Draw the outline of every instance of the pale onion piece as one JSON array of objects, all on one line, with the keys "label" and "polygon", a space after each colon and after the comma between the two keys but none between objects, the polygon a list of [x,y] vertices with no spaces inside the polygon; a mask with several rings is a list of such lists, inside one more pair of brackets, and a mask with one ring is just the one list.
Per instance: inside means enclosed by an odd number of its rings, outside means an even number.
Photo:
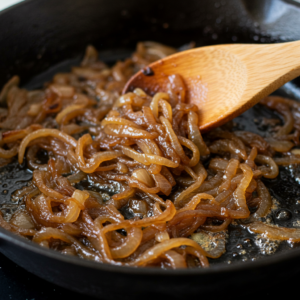
[{"label": "pale onion piece", "polygon": [[180,254],[177,252],[173,250],[170,250],[165,253],[161,255],[161,257],[167,259],[169,262],[173,270],[174,269],[187,268],[186,262],[184,256]]},{"label": "pale onion piece", "polygon": [[97,101],[86,96],[86,95],[80,93],[76,93],[78,94],[75,94],[74,99],[75,99],[73,103],[73,104],[80,105],[84,105],[84,107],[90,106],[92,105],[96,105],[97,103]]},{"label": "pale onion piece", "polygon": [[240,211],[245,212],[245,216],[242,217],[246,218],[249,216],[250,212],[247,205],[246,200],[245,192],[251,181],[253,177],[253,172],[251,168],[246,164],[241,164],[240,167],[242,170],[244,175],[233,194],[236,205]]},{"label": "pale onion piece", "polygon": [[279,173],[279,169],[277,164],[276,163],[271,157],[262,155],[257,155],[255,159],[255,161],[261,164],[266,164],[269,166],[270,170],[269,172],[263,172],[263,176],[267,178],[275,178],[277,177]]},{"label": "pale onion piece", "polygon": [[24,210],[18,210],[12,217],[10,221],[11,224],[16,226],[20,228],[27,229],[34,229],[35,227],[33,222],[31,218],[28,213]]},{"label": "pale onion piece", "polygon": [[198,176],[199,175],[195,173],[193,169],[187,166],[184,166],[184,170],[195,180],[197,180]]},{"label": "pale onion piece", "polygon": [[142,141],[145,142],[150,149],[153,155],[154,154],[160,156],[162,155],[162,153],[161,149],[160,149],[155,141],[150,139],[146,139]]},{"label": "pale onion piece", "polygon": [[127,229],[127,236],[125,242],[123,243],[119,246],[112,248],[110,248],[111,254],[114,259],[119,258],[124,258],[129,256],[134,253],[139,246],[142,240],[143,233],[141,228],[135,227]]},{"label": "pale onion piece", "polygon": [[49,187],[45,184],[44,179],[45,174],[47,174],[46,171],[36,170],[34,170],[33,173],[33,181],[36,187],[46,196],[48,196],[57,199],[61,199],[65,198],[65,196]]},{"label": "pale onion piece", "polygon": [[278,152],[287,152],[292,148],[294,147],[294,143],[290,141],[283,141],[277,140],[273,138],[265,138],[265,139],[270,145],[272,149]]},{"label": "pale onion piece", "polygon": [[[89,198],[89,194],[87,191],[75,190],[73,193],[68,206],[64,221],[62,222],[65,223],[71,223],[75,222],[78,218],[80,213],[80,211],[84,209],[84,204],[87,198]],[[74,199],[76,200],[76,202],[71,200]]]},{"label": "pale onion piece", "polygon": [[140,97],[135,94],[130,92],[123,95],[116,100],[114,104],[114,108],[117,108],[122,106],[125,105],[129,104],[129,105],[141,107],[144,104],[145,100],[144,98]]},{"label": "pale onion piece", "polygon": [[175,168],[179,166],[179,163],[175,163],[172,161],[163,157],[155,155],[145,154],[141,154],[129,147],[121,145],[120,147],[124,155],[125,155],[145,165],[150,165],[151,163],[161,165],[168,167]]},{"label": "pale onion piece", "polygon": [[256,166],[254,161],[257,155],[257,149],[256,147],[252,147],[251,151],[250,152],[250,153],[245,161],[245,163],[249,165],[253,170]]},{"label": "pale onion piece", "polygon": [[167,231],[162,231],[155,234],[155,240],[158,242],[163,242],[170,239],[170,237]]},{"label": "pale onion piece", "polygon": [[224,180],[222,184],[221,184],[219,188],[219,192],[222,192],[229,189],[231,184],[231,181],[236,174],[240,162],[236,159],[230,159],[230,160],[226,168],[224,176],[223,175]]},{"label": "pale onion piece", "polygon": [[212,169],[218,171],[222,171],[226,170],[226,169],[228,165],[229,161],[226,160],[222,158],[215,158],[211,159],[209,163],[209,167],[207,168]]},{"label": "pale onion piece", "polygon": [[72,98],[74,96],[75,92],[75,88],[73,86],[65,85],[55,84],[51,84],[49,88],[55,93],[59,96],[65,98]]},{"label": "pale onion piece", "polygon": [[114,104],[114,107],[120,107],[127,104],[132,104],[133,100],[133,98],[136,96],[132,93],[127,93],[123,95],[116,100]]},{"label": "pale onion piece", "polygon": [[267,188],[263,183],[261,180],[257,180],[257,191],[258,197],[262,198],[261,199],[261,203],[260,201],[259,207],[256,211],[253,216],[255,218],[266,217],[266,216],[270,209],[272,205],[272,201],[271,196],[268,189]]},{"label": "pale onion piece", "polygon": [[163,212],[160,207],[160,203],[158,202],[156,202],[153,206],[153,215],[156,216],[162,214]]},{"label": "pale onion piece", "polygon": [[89,194],[88,191],[83,191],[76,189],[73,193],[71,197],[72,198],[76,199],[80,204],[84,206],[85,201],[89,198]]},{"label": "pale onion piece", "polygon": [[189,158],[186,156],[184,151],[174,131],[170,122],[165,118],[161,116],[160,119],[160,120],[164,127],[168,135],[171,142],[172,146],[177,154],[178,154],[180,158],[184,164],[188,164],[189,162]]},{"label": "pale onion piece", "polygon": [[293,242],[299,242],[300,240],[300,229],[298,228],[290,228],[280,227],[275,225],[271,225],[260,222],[257,221],[246,225],[251,232],[257,233],[269,239],[282,240],[289,240]]},{"label": "pale onion piece", "polygon": [[159,187],[161,192],[167,196],[170,195],[172,189],[172,185],[170,183],[162,174],[158,173],[159,174],[152,174],[153,179],[154,178],[156,185],[157,186]]},{"label": "pale onion piece", "polygon": [[34,117],[38,115],[41,112],[42,108],[42,103],[34,103],[36,104],[32,104],[27,112],[27,115]]},{"label": "pale onion piece", "polygon": [[278,165],[283,165],[283,166],[295,164],[299,164],[300,162],[300,157],[296,156],[295,157],[289,156],[291,157],[284,157],[278,158],[274,158],[275,163]]},{"label": "pale onion piece", "polygon": [[87,145],[92,143],[92,139],[90,135],[91,134],[86,134],[79,138],[79,139],[77,143],[75,151],[76,157],[78,161],[81,165],[85,165],[85,160],[83,155],[84,147]]},{"label": "pale onion piece", "polygon": [[73,104],[68,106],[60,112],[57,115],[55,119],[58,124],[60,124],[63,118],[69,113],[75,110],[77,110],[85,107],[85,105]]},{"label": "pale onion piece", "polygon": [[86,173],[93,173],[99,166],[102,162],[111,160],[121,155],[122,155],[122,153],[118,151],[108,151],[98,152],[94,154],[93,155],[90,159],[85,160],[84,156],[83,155],[83,150],[85,146],[86,145],[91,143],[92,141],[92,137],[88,134],[84,134],[78,141],[75,152],[79,167],[80,170]]},{"label": "pale onion piece", "polygon": [[6,144],[17,141],[17,140],[22,139],[27,135],[32,132],[34,131],[42,128],[42,126],[38,124],[33,124],[28,127],[24,129],[19,130],[15,130],[7,131],[2,133],[2,140],[0,141],[0,145]]},{"label": "pale onion piece", "polygon": [[122,155],[122,153],[118,151],[106,151],[102,152],[99,152],[94,154],[91,158],[86,160],[83,164],[79,162],[79,169],[84,172],[87,173],[93,173],[99,166],[102,162],[111,160],[117,157]]},{"label": "pale onion piece", "polygon": [[198,163],[200,159],[200,153],[198,147],[190,140],[180,136],[178,136],[178,141],[179,139],[180,144],[186,147],[192,151],[193,155],[189,162],[189,166],[192,167],[196,166]]},{"label": "pale onion piece", "polygon": [[198,119],[198,115],[196,112],[192,111],[191,110],[188,114],[188,131],[189,129],[188,137],[198,148],[201,156],[202,155],[207,155],[210,153],[209,149],[206,145],[203,139],[199,129]]},{"label": "pale onion piece", "polygon": [[111,135],[119,137],[137,138],[150,139],[154,139],[158,137],[158,133],[154,132],[146,132],[148,131],[141,129],[135,127],[137,126],[132,127],[125,125],[108,124],[104,127],[104,131],[107,135]]},{"label": "pale onion piece", "polygon": [[184,211],[191,210],[195,210],[198,205],[201,201],[201,199],[210,200],[210,203],[213,204],[217,204],[217,203],[214,197],[211,195],[205,193],[201,193],[196,195],[189,201],[189,202],[184,205],[185,206],[178,210],[177,209],[177,214]]},{"label": "pale onion piece", "polygon": [[143,183],[147,186],[150,187],[154,187],[155,185],[155,183],[153,179],[147,171],[146,169],[137,169],[133,171],[131,176],[139,181]]},{"label": "pale onion piece", "polygon": [[112,196],[112,199],[117,201],[129,198],[134,196],[136,192],[136,189],[129,187],[127,188],[123,191],[119,193]]},{"label": "pale onion piece", "polygon": [[191,185],[179,194],[175,199],[174,204],[177,209],[181,207],[182,203],[182,201],[186,198],[193,192],[199,188],[202,184],[206,177],[205,175],[200,175],[197,181],[196,181]]},{"label": "pale onion piece", "polygon": [[143,90],[139,88],[135,88],[133,92],[135,94],[141,97],[146,97],[147,95]]},{"label": "pale onion piece", "polygon": [[156,93],[152,100],[150,104],[150,109],[151,109],[153,114],[156,119],[157,120],[158,120],[159,112],[159,106],[158,106],[160,99],[169,100],[169,95],[165,93]]},{"label": "pale onion piece", "polygon": [[140,127],[137,125],[132,121],[119,117],[106,117],[101,123],[102,127],[103,126],[110,124],[121,125],[125,125],[133,127],[138,127],[136,128]]},{"label": "pale onion piece", "polygon": [[295,155],[300,156],[300,149],[294,149],[290,151],[292,152],[290,153],[293,153]]},{"label": "pale onion piece", "polygon": [[90,128],[88,127],[90,126],[80,126],[76,124],[72,123],[67,125],[62,125],[61,127],[61,131],[69,135],[71,135],[75,134],[80,133]]},{"label": "pale onion piece", "polygon": [[50,136],[55,137],[72,146],[75,148],[77,145],[77,141],[72,137],[56,129],[39,129],[27,135],[22,141],[20,145],[18,159],[20,165],[23,161],[25,150],[29,143],[33,140],[41,137],[45,137]]},{"label": "pale onion piece", "polygon": [[198,243],[206,252],[210,254],[210,257],[214,258],[218,258],[219,257],[226,252],[225,245],[225,234],[219,234],[221,233],[215,234],[211,234],[201,231],[202,232],[191,234],[191,239]]},{"label": "pale onion piece", "polygon": [[127,265],[132,266],[141,266],[145,265],[149,262],[159,257],[163,254],[169,250],[182,246],[190,246],[196,249],[201,252],[204,257],[208,256],[209,257],[211,256],[205,251],[203,249],[199,244],[192,240],[187,238],[173,238],[160,243],[159,243],[152,247],[148,249],[135,260],[135,261],[127,263]]},{"label": "pale onion piece", "polygon": [[77,253],[81,256],[85,258],[90,260],[101,261],[101,258],[95,253],[71,236],[59,230],[59,229],[48,227],[49,228],[44,228],[39,231],[33,238],[33,242],[40,243],[46,240],[48,240],[52,238],[55,239],[59,239],[67,243],[72,244],[75,248]]},{"label": "pale onion piece", "polygon": [[158,104],[161,109],[162,113],[165,118],[169,120],[170,123],[172,123],[172,108],[171,106],[166,100],[160,99],[158,103]]},{"label": "pale onion piece", "polygon": [[129,172],[129,170],[127,166],[126,165],[126,164],[119,162],[117,164],[117,170],[122,173],[125,174]]},{"label": "pale onion piece", "polygon": [[19,150],[18,146],[16,144],[14,147],[8,150],[6,150],[0,147],[0,158],[11,158],[17,155]]},{"label": "pale onion piece", "polygon": [[166,203],[167,207],[166,208],[161,214],[150,217],[146,217],[140,220],[134,221],[136,220],[125,220],[117,224],[112,224],[105,226],[102,230],[103,234],[112,231],[124,228],[137,227],[146,227],[152,225],[156,225],[165,223],[171,220],[172,220],[176,213],[176,210],[173,203],[169,200],[167,200]]},{"label": "pale onion piece", "polygon": [[55,74],[53,78],[53,82],[56,84],[65,85],[69,83],[70,77],[71,77],[69,73],[59,73]]},{"label": "pale onion piece", "polygon": [[[145,193],[149,198],[155,201],[164,207],[166,207],[166,204],[163,199],[156,194]],[[155,208],[155,203],[154,206]]]},{"label": "pale onion piece", "polygon": [[89,190],[88,192],[90,195],[90,197],[96,199],[96,200],[99,204],[103,205],[104,203],[102,195],[100,193]]},{"label": "pale onion piece", "polygon": [[136,143],[142,151],[146,154],[153,154],[150,148],[147,144],[145,140],[141,139],[140,139],[136,141]]},{"label": "pale onion piece", "polygon": [[77,200],[73,201],[72,200],[74,199],[70,198],[65,202],[68,202],[67,208],[64,212],[63,214],[57,214],[53,213],[52,209],[51,202],[56,200],[57,199],[52,199],[48,197],[47,198],[42,194],[35,198],[34,203],[35,206],[37,210],[38,216],[38,218],[47,222],[60,223],[72,223],[76,221],[79,216],[81,210],[77,204]]}]

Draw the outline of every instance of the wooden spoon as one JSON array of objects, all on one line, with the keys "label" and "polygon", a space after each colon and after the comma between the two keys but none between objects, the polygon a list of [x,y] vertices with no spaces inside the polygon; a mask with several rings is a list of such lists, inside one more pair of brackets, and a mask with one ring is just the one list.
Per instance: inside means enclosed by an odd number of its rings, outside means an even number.
[{"label": "wooden spoon", "polygon": [[196,104],[200,110],[201,116],[199,125],[201,130],[206,131],[223,124],[239,115],[284,84],[300,75],[300,41],[286,43],[270,44],[239,44],[208,46],[180,52],[153,63],[148,67],[140,71],[129,80],[124,89],[124,93],[139,87],[151,95],[160,91],[166,91],[170,75],[178,74],[182,77],[187,89],[186,102]]}]

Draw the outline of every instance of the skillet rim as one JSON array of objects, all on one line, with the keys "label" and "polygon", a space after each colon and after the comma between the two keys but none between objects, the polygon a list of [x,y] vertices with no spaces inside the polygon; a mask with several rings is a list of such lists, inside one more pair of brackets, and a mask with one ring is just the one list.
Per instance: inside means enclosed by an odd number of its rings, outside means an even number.
[{"label": "skillet rim", "polygon": [[[103,263],[99,263],[75,257],[64,255],[55,250],[44,248],[33,242],[15,234],[1,227],[0,228],[0,250],[2,241],[3,240],[16,246],[48,258],[83,267],[114,273],[131,273],[132,275],[165,276],[189,276],[211,274],[223,274],[260,268],[264,267],[265,268],[276,263],[280,263],[300,257],[300,248],[293,249],[261,258],[255,261],[237,262],[230,265],[224,263],[224,264],[213,265],[208,268],[178,269],[174,270],[170,269],[165,270],[156,268],[142,267],[119,266]],[[31,2],[37,2],[40,0],[24,0],[19,2],[0,11],[0,17],[7,12],[18,8]]]}]

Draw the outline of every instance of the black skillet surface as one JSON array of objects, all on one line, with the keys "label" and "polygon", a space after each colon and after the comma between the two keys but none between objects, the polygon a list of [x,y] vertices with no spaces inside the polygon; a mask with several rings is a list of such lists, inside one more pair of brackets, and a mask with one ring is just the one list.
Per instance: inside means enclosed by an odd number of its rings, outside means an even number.
[{"label": "black skillet surface", "polygon": [[[206,44],[240,42],[274,42],[286,40],[299,39],[300,11],[293,1],[240,1],[236,0],[224,1],[155,1],[148,2],[115,0],[111,3],[98,0],[30,0],[0,14],[0,48],[1,60],[0,82],[4,83],[7,78],[14,74],[19,74],[26,86],[33,87],[43,81],[41,77],[35,82],[29,81],[33,76],[68,58],[77,56],[88,43],[92,43],[106,55],[113,49],[132,49],[137,40],[157,40],[177,47],[194,39],[198,46]],[[85,261],[63,256],[46,250],[14,236],[0,229],[0,251],[8,257],[29,271],[50,281],[73,290],[107,299],[130,299],[153,296],[171,296],[175,299],[209,293],[216,294],[234,288],[236,292],[244,291],[245,286],[251,286],[252,290],[262,291],[276,282],[284,280],[298,274],[298,265],[300,261],[300,252],[294,244],[282,243],[279,247],[278,254],[251,262],[252,258],[257,256],[257,247],[252,236],[246,236],[244,231],[237,226],[232,226],[233,242],[229,244],[226,255],[208,270],[168,271],[149,269],[132,269],[93,264]],[[291,226],[298,218],[297,199],[300,195],[298,185],[290,175],[290,171],[282,170],[280,179],[266,183],[280,204],[279,209],[284,209],[288,218],[278,218],[279,211],[275,210],[271,216],[274,222],[284,226]],[[2,174],[1,203],[7,198],[12,190],[10,186],[22,185],[25,176],[31,177],[29,173],[22,169],[17,180],[10,180],[17,168],[11,168],[6,174]],[[247,113],[242,124],[246,129],[255,130],[262,115],[270,113],[256,108]],[[50,285],[45,286],[40,279],[33,277],[36,284],[27,285],[37,299],[48,299]],[[297,97],[297,79],[294,84],[287,84],[282,91]],[[25,283],[27,275],[21,269],[17,273],[24,274],[24,278],[16,279],[21,285]],[[123,50],[119,50],[113,54],[124,54]],[[60,288],[56,296],[65,292]],[[48,295],[42,296],[41,288]],[[8,277],[14,272],[7,271]],[[6,291],[10,288],[6,285]]]}]

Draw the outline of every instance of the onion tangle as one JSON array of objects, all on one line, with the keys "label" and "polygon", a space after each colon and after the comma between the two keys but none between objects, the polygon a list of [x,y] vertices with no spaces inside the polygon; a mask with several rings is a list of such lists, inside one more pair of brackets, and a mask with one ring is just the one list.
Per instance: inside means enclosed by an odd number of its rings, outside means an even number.
[{"label": "onion tangle", "polygon": [[[281,120],[262,120],[268,129],[265,138],[253,132],[236,130],[232,122],[203,135],[199,129],[202,108],[188,102],[188,93],[183,79],[177,73],[166,78],[165,90],[151,96],[139,88],[122,95],[123,87],[136,70],[142,69],[156,60],[176,52],[175,49],[153,42],[138,43],[137,51],[127,60],[118,62],[111,68],[99,60],[97,50],[90,45],[80,66],[72,68],[71,72],[57,74],[41,90],[27,91],[18,87],[19,77],[13,77],[4,87],[0,95],[1,109],[0,166],[6,166],[18,158],[18,162],[32,173],[32,180],[25,182],[23,187],[13,193],[11,198],[18,208],[11,217],[5,215],[5,206],[0,204],[0,226],[47,248],[59,251],[65,255],[73,255],[99,262],[122,266],[146,266],[176,269],[194,267],[205,268],[209,266],[208,258],[213,259],[220,257],[226,250],[226,231],[231,223],[248,228],[250,232],[261,235],[269,239],[300,241],[300,229],[280,227],[264,223],[274,205],[268,186],[275,181],[283,167],[300,164],[300,150],[294,147],[300,145],[300,104],[292,100],[273,96],[262,99],[261,104],[281,115]],[[212,235],[219,235],[218,242],[214,243]],[[206,249],[213,244],[214,248]]]}]

